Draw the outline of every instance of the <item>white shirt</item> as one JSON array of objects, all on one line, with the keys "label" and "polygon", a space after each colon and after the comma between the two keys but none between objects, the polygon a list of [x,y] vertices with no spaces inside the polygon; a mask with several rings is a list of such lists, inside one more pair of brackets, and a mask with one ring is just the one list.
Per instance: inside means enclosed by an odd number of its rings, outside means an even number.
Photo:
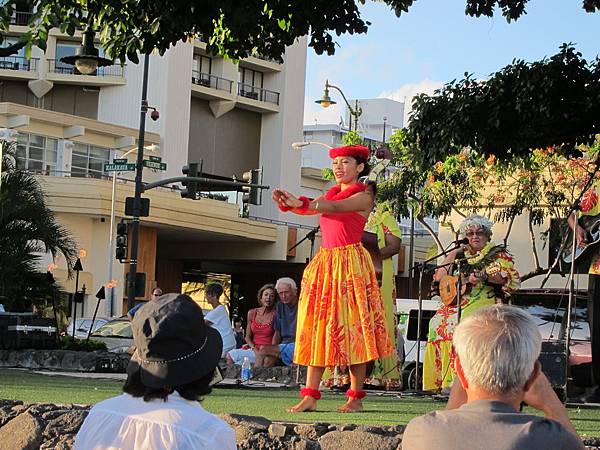
[{"label": "white shirt", "polygon": [[223,305],[221,305],[208,312],[205,316],[205,320],[210,321],[212,325],[211,326],[219,332],[223,341],[223,355],[224,355],[231,350],[236,348],[236,341],[227,311]]},{"label": "white shirt", "polygon": [[165,402],[159,399],[147,402],[140,398],[125,394],[106,400],[95,405],[90,411],[75,439],[74,450],[193,450],[215,449],[224,450],[236,450],[235,431],[222,420],[204,410],[199,403],[183,399],[176,391]]}]

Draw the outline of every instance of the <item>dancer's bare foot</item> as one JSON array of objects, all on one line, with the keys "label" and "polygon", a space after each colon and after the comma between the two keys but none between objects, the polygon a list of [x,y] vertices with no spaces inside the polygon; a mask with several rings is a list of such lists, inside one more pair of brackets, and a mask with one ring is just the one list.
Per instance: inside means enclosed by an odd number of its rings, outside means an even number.
[{"label": "dancer's bare foot", "polygon": [[305,396],[298,404],[286,410],[289,412],[295,413],[300,412],[311,412],[316,411],[317,400],[310,396]]},{"label": "dancer's bare foot", "polygon": [[338,412],[347,413],[355,412],[359,412],[363,410],[362,400],[361,399],[357,399],[349,398],[347,402],[343,405],[338,408],[337,407]]}]

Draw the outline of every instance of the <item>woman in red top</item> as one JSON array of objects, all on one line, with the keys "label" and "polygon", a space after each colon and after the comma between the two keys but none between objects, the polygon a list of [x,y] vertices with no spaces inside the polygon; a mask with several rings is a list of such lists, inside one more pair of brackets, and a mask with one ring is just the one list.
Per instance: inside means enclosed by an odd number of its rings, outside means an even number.
[{"label": "woman in red top", "polygon": [[351,388],[347,391],[348,401],[337,410],[341,412],[362,411],[363,386],[366,370],[366,363],[391,354],[394,350],[392,341],[386,330],[384,318],[384,309],[371,257],[360,242],[363,229],[373,205],[373,197],[365,192],[365,185],[358,182],[359,177],[368,174],[367,161],[369,150],[362,146],[348,146],[329,150],[333,162],[333,171],[337,184],[322,197],[312,200],[305,197],[297,198],[285,190],[274,189],[273,199],[282,211],[291,211],[297,214],[321,214],[320,221],[322,236],[321,249],[304,271],[299,302],[294,360],[296,364],[308,366],[306,386],[301,392],[302,399],[290,412],[314,411],[320,395],[318,388],[324,369],[333,366],[350,367]]},{"label": "woman in red top", "polygon": [[247,345],[245,348],[231,350],[226,357],[228,363],[241,365],[243,361],[244,357],[248,357],[251,363],[262,366],[264,357],[258,353],[262,345],[271,345],[274,333],[273,324],[273,320],[275,315],[276,293],[274,284],[266,284],[258,290],[258,302],[261,306],[248,311],[248,317],[245,341]]}]

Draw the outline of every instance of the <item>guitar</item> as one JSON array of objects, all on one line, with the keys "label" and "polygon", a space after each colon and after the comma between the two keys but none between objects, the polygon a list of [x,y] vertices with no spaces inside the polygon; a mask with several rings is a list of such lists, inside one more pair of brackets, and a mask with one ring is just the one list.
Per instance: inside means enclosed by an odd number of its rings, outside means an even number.
[{"label": "guitar", "polygon": [[[586,231],[586,238],[587,244],[583,247],[576,246],[575,253],[575,261],[588,252],[588,250],[600,241],[600,214],[593,216],[582,216],[577,223]],[[565,244],[563,251],[562,258],[565,263],[570,264],[572,261],[572,244],[574,236],[572,229],[570,235]]]},{"label": "guitar", "polygon": [[[448,275],[444,275],[439,282],[439,294],[443,303],[447,306],[456,305],[457,293],[458,276]],[[501,272],[501,266],[496,263],[491,265],[483,271],[477,271],[473,272],[479,279],[484,273],[489,276],[487,277],[496,275]],[[461,297],[469,292],[472,286],[472,285],[468,280],[468,275],[461,275]]]}]

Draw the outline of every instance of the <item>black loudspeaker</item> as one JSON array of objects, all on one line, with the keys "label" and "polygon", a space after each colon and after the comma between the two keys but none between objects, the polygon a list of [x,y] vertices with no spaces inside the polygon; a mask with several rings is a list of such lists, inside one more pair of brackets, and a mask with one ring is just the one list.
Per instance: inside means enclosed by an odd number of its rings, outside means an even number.
[{"label": "black loudspeaker", "polygon": [[566,346],[564,341],[543,341],[540,355],[538,360],[541,364],[543,372],[547,377],[555,391],[559,394],[559,398],[563,399],[566,392],[567,378],[566,370],[567,368],[567,361]]}]

